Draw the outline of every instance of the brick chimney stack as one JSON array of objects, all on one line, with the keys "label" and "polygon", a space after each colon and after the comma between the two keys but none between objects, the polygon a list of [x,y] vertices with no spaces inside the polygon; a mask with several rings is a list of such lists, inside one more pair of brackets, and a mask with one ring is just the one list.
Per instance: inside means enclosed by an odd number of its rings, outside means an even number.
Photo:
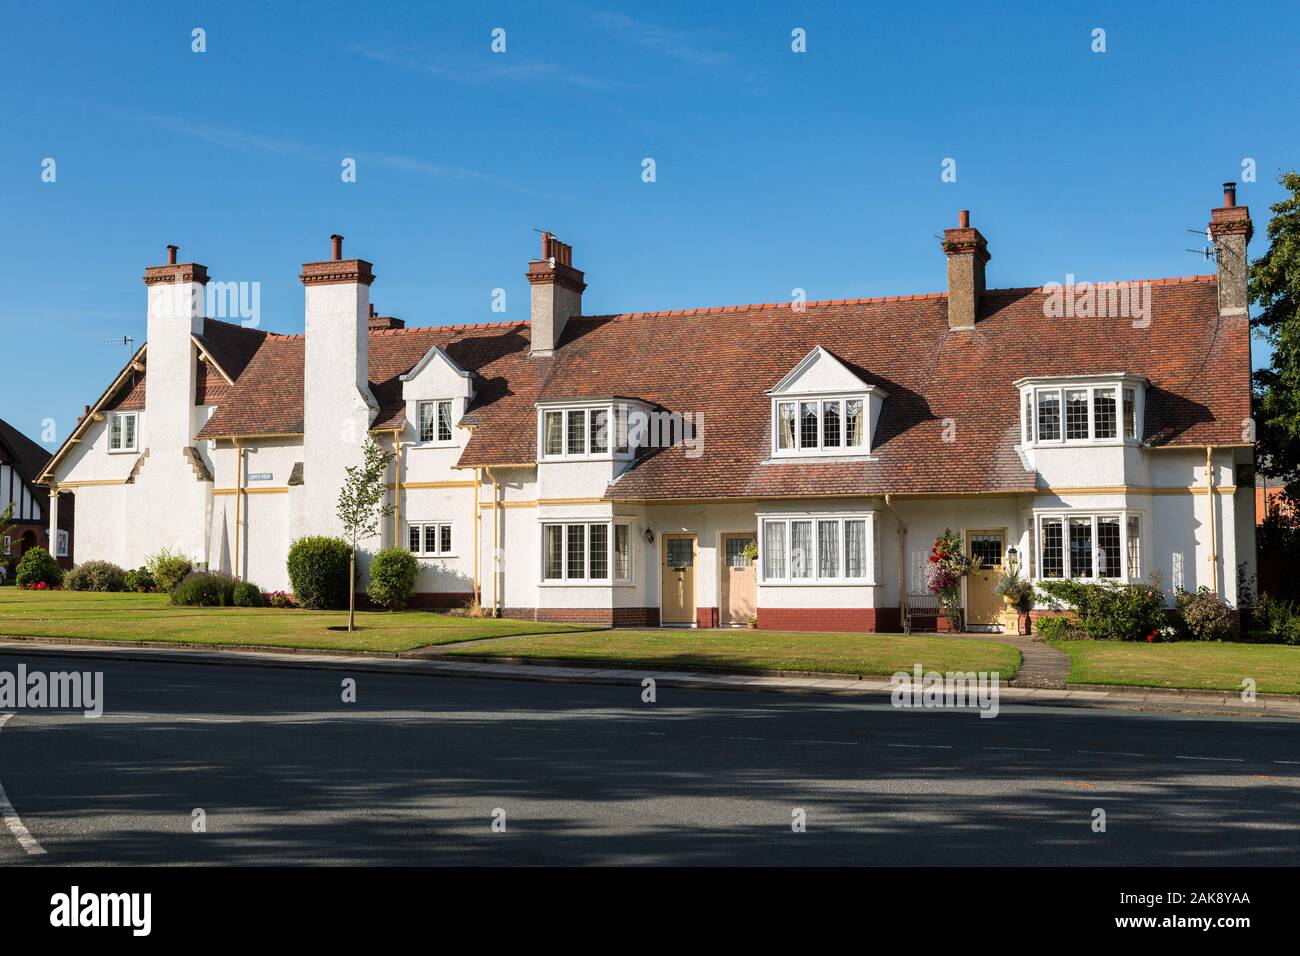
[{"label": "brick chimney stack", "polygon": [[970,226],[969,210],[960,210],[958,228],[944,230],[943,248],[948,258],[948,322],[950,330],[974,329],[980,299],[985,289],[985,266],[990,257],[985,239],[978,230]]},{"label": "brick chimney stack", "polygon": [[572,267],[572,247],[560,241],[547,231],[542,236],[542,254],[540,259],[531,261],[526,275],[531,287],[531,337],[530,356],[548,356],[553,354],[558,345],[565,325],[570,317],[581,314],[583,293],[586,287],[584,273]]},{"label": "brick chimney stack", "polygon": [[1223,207],[1213,208],[1208,230],[1215,247],[1219,308],[1221,316],[1247,315],[1246,248],[1254,231],[1247,206],[1236,205],[1236,182],[1225,182],[1223,186]]}]

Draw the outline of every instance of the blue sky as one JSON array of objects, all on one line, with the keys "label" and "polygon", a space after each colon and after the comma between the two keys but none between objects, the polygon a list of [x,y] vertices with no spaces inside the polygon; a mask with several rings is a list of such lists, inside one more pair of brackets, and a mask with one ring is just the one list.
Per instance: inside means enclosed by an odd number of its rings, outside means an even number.
[{"label": "blue sky", "polygon": [[[1213,271],[1213,264],[1190,254],[1226,179],[1242,180],[1242,159],[1255,159],[1258,181],[1239,188],[1257,223],[1251,255],[1263,253],[1267,206],[1282,196],[1275,177],[1300,157],[1293,77],[1300,4],[1259,2],[1231,10],[1213,2],[1084,4],[893,3],[625,4],[557,3],[263,4],[5,4],[0,73],[0,327],[6,344],[0,415],[37,439],[44,419],[54,419],[56,444],[127,359],[127,350],[103,339],[144,336],[144,267],[161,262],[170,241],[219,280],[260,282],[262,327],[291,333],[302,329],[301,262],[327,258],[330,232],[347,236],[346,252],[375,263],[374,302],[414,326],[527,318],[526,261],[539,253],[538,227],[574,245],[574,264],[587,272],[587,313],[789,300],[793,287],[816,299],[942,291],[946,272],[935,237],[966,207],[990,243],[989,286],[1185,275]],[[357,159],[357,182],[341,182],[343,158]],[[792,29],[806,29],[807,53],[791,52]],[[491,311],[493,288],[506,289],[506,315]],[[491,53],[492,29],[506,30],[506,53]],[[207,52],[191,52],[193,28],[206,30]],[[40,181],[44,158],[57,160],[57,181]],[[943,159],[956,159],[957,181],[941,182]],[[1106,53],[1091,52],[1093,29],[1106,30]],[[644,158],[656,160],[656,182],[641,181]]]}]

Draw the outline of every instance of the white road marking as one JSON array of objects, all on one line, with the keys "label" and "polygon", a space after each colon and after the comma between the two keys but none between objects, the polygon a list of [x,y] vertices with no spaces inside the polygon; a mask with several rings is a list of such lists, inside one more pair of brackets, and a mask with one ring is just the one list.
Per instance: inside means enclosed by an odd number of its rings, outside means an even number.
[{"label": "white road marking", "polygon": [[[24,851],[30,855],[44,855],[46,852],[28,830],[21,820],[3,788],[4,784],[0,783],[0,816],[3,816],[5,823]],[[15,715],[11,713],[0,715],[0,730]]]},{"label": "white road marking", "polygon": [[1078,753],[1096,755],[1120,756],[1139,757],[1146,757],[1147,755],[1139,753],[1125,752],[1095,751],[1097,750],[1079,750]]},{"label": "white road marking", "polygon": [[886,745],[895,748],[924,749],[952,749],[951,745],[927,745],[909,744],[891,743]]},{"label": "white road marking", "polygon": [[1277,764],[1294,765],[1300,765],[1300,761],[1274,760],[1273,762]]},{"label": "white road marking", "polygon": [[985,747],[982,749],[993,751],[1037,752],[1052,752],[1049,748],[1012,747],[1011,747]]},{"label": "white road marking", "polygon": [[795,740],[791,743],[816,744],[851,746],[857,746],[859,742],[850,741],[816,740]]},{"label": "white road marking", "polygon": [[1215,757],[1195,756],[1175,755],[1175,759],[1222,762],[1244,762],[1244,758],[1229,758]]}]

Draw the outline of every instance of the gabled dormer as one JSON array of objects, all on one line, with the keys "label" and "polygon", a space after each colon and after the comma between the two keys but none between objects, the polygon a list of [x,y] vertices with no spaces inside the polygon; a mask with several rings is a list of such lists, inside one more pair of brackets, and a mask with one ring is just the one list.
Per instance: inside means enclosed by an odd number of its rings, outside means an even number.
[{"label": "gabled dormer", "polygon": [[418,446],[450,446],[458,444],[454,430],[475,395],[474,374],[463,370],[441,347],[433,346],[410,371],[401,376],[403,399],[406,405],[406,422],[415,435],[407,437]]},{"label": "gabled dormer", "polygon": [[878,386],[869,384],[828,351],[819,345],[800,361],[768,394],[771,400],[771,453],[774,458],[788,458],[869,455],[872,447],[872,438],[886,392]]}]

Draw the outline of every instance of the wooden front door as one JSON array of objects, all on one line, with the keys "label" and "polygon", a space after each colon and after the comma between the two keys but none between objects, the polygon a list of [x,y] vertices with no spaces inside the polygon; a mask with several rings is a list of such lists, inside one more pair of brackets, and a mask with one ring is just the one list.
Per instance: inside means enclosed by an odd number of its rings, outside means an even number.
[{"label": "wooden front door", "polygon": [[666,534],[662,536],[661,597],[661,624],[695,624],[695,579],[696,537],[691,534]]},{"label": "wooden front door", "polygon": [[745,554],[745,550],[756,543],[755,533],[723,534],[721,589],[721,624],[726,625],[744,625],[756,612],[756,568],[752,559]]},{"label": "wooden front door", "polygon": [[967,532],[967,553],[969,557],[981,559],[981,568],[967,576],[967,598],[966,625],[985,626],[998,625],[1002,623],[1003,600],[993,589],[1003,568],[1005,536],[1005,530],[993,530],[971,530]]}]

